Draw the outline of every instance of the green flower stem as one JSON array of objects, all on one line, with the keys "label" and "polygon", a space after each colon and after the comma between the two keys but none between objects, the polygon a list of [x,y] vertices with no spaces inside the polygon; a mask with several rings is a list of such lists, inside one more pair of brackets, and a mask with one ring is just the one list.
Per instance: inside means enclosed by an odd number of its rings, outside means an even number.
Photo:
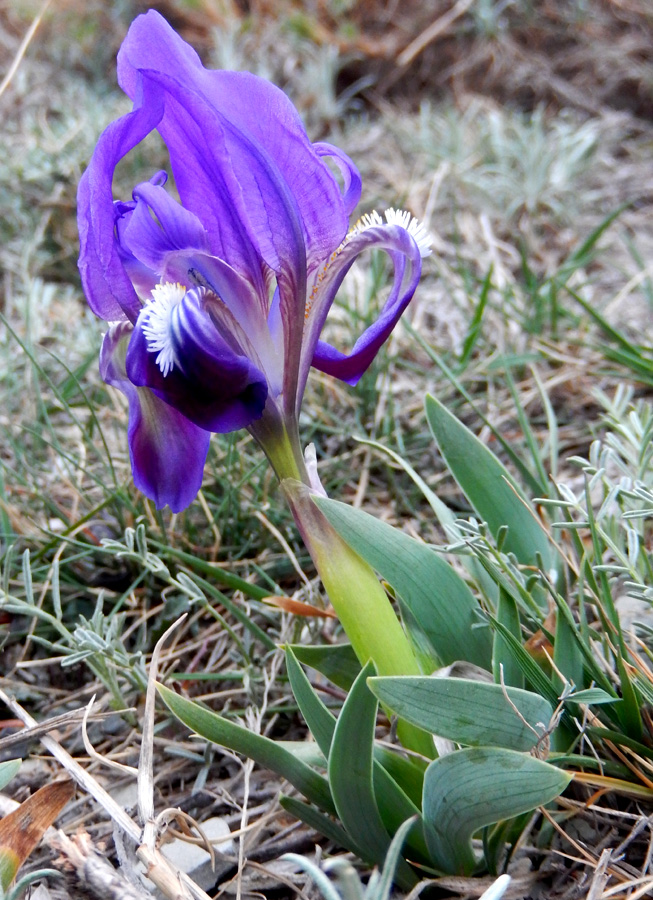
[{"label": "green flower stem", "polygon": [[267,409],[261,420],[250,427],[250,431],[265,453],[280,482],[286,479],[294,479],[309,485],[309,480],[304,460],[296,421],[288,422],[268,414]]},{"label": "green flower stem", "polygon": [[[409,640],[386,593],[373,570],[340,536],[311,499],[314,493],[304,461],[296,422],[275,420],[265,415],[250,431],[262,447],[280,482],[296,523],[335,611],[360,662],[364,666],[371,658],[379,675],[423,675]],[[431,735],[401,720],[396,731],[404,746],[430,758],[435,754]]]}]

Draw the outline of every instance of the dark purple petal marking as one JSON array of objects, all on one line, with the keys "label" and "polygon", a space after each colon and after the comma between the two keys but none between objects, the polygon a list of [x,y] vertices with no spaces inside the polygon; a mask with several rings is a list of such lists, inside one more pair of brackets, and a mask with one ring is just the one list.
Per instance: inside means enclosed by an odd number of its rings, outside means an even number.
[{"label": "dark purple petal marking", "polygon": [[224,433],[246,427],[261,417],[267,398],[267,380],[245,355],[237,355],[220,336],[202,305],[202,291],[185,292],[182,286],[166,284],[161,286],[152,303],[143,308],[136,324],[126,355],[126,373],[136,386],[147,386],[159,397],[180,411],[199,427],[215,432]]},{"label": "dark purple petal marking", "polygon": [[104,338],[100,358],[100,371],[104,380],[121,391],[127,397],[129,408],[128,438],[134,484],[161,509],[168,504],[173,512],[179,512],[190,504],[200,489],[211,434],[192,423],[180,412],[162,400],[146,387],[136,387],[127,376],[125,363],[127,347],[131,334],[131,326],[125,323],[112,326]]}]

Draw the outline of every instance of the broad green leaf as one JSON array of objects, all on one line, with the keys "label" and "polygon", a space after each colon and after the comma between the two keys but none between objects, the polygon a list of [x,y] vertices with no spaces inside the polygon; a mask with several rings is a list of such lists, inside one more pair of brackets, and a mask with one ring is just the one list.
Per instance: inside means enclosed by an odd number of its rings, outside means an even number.
[{"label": "broad green leaf", "polygon": [[305,645],[288,645],[299,662],[312,668],[319,672],[337,686],[346,691],[349,690],[361,671],[361,666],[350,643],[341,643],[343,644],[309,646]]},{"label": "broad green leaf", "polygon": [[346,542],[392,585],[410,616],[410,624],[417,626],[444,665],[463,659],[485,668],[491,664],[491,640],[487,628],[472,627],[479,624],[479,604],[464,580],[433,549],[402,532],[364,512],[337,501],[319,498],[314,501]]},{"label": "broad green leaf", "polygon": [[[373,785],[382,821],[390,833],[394,832],[406,819],[420,813],[418,804],[421,800],[421,789],[415,801],[411,799],[408,791],[414,794],[417,775],[423,785],[423,775],[414,764],[380,748],[373,746]],[[318,697],[289,647],[286,652],[287,667],[291,686],[301,712],[311,732],[322,752],[328,757],[336,726],[336,719]],[[426,859],[427,849],[419,827],[413,830],[412,846]],[[406,789],[397,776],[407,776]],[[391,755],[395,757],[394,764],[390,760]],[[385,766],[376,759],[386,761]]]},{"label": "broad green leaf", "polygon": [[275,743],[289,752],[297,759],[314,768],[326,769],[326,758],[315,741],[298,741],[276,740]]},{"label": "broad green leaf", "polygon": [[[356,441],[371,447],[388,456],[398,464],[409,476],[420,490],[432,509],[439,523],[451,537],[452,541],[462,538],[463,533],[457,522],[457,516],[442,502],[410,464],[399,454],[382,444],[377,442],[357,437]],[[475,556],[463,553],[459,558],[460,563],[466,570],[478,586],[482,594],[490,599],[492,607],[496,605],[498,593],[497,587],[495,583],[479,563]]]},{"label": "broad green leaf", "polygon": [[404,677],[373,677],[368,680],[371,691],[397,715],[440,737],[473,746],[495,746],[527,751],[533,748],[547,727],[553,712],[551,705],[538,694],[516,688],[458,678],[447,678],[408,676]]},{"label": "broad green leaf", "polygon": [[570,775],[530,755],[505,749],[489,748],[469,748],[453,752],[430,763],[425,776],[423,810],[426,839],[435,865],[448,873],[470,875],[474,870],[477,863],[471,844],[472,835],[482,827],[519,815],[551,801],[562,792],[571,779]]},{"label": "broad green leaf", "polygon": [[264,736],[251,732],[245,728],[232,722],[177,694],[159,683],[157,687],[162,699],[174,715],[196,733],[208,740],[252,759],[284,778],[313,803],[331,815],[336,812],[327,780],[290,752],[287,748]]},{"label": "broad green leaf", "polygon": [[17,773],[20,768],[22,761],[21,759],[12,759],[4,762],[0,763],[0,790],[2,790],[11,780]]},{"label": "broad green leaf", "polygon": [[[373,781],[373,756],[377,703],[376,699],[367,687],[366,680],[374,671],[373,663],[367,663],[353,686],[344,704],[337,722],[328,762],[328,777],[334,803],[339,817],[345,829],[360,846],[363,860],[381,866],[390,845],[390,838],[381,817],[375,796]],[[404,887],[415,884],[417,879],[404,861],[398,868],[398,883]]]},{"label": "broad green leaf", "polygon": [[432,396],[427,394],[426,411],[428,422],[442,454],[452,474],[480,518],[487,523],[491,533],[496,537],[500,529],[507,526],[509,530],[504,543],[504,550],[513,553],[519,562],[525,565],[537,565],[540,556],[546,570],[551,566],[552,552],[547,535],[521,490],[502,463],[484,444],[441,403]]}]

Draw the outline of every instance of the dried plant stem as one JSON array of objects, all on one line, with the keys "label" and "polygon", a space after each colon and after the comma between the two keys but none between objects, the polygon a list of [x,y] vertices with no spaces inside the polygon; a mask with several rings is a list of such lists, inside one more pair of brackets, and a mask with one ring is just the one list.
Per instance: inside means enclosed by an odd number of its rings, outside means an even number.
[{"label": "dried plant stem", "polygon": [[[105,789],[52,737],[46,734],[39,737],[43,745],[86,792],[90,794],[104,809],[118,828],[136,844],[136,855],[145,867],[145,874],[169,900],[210,900],[209,896],[184,873],[176,870],[157,848],[153,821],[145,821],[147,828],[143,829],[122,809]],[[139,810],[148,811],[151,805],[153,818],[153,805],[145,795],[147,789],[152,790],[152,775],[151,752],[153,725],[147,727],[148,714],[153,724],[153,698],[146,702],[146,721],[143,742],[150,741],[150,758],[145,754],[145,771],[142,780],[139,774]],[[30,728],[34,728],[38,724],[18,702],[0,689],[0,699],[12,713]],[[159,642],[153,656],[153,674],[155,675],[161,645],[170,632],[171,627]],[[143,765],[143,753],[140,761]]]},{"label": "dried plant stem", "polygon": [[[106,790],[49,734],[39,735],[39,739],[44,746],[86,792],[90,794],[105,810],[116,824],[136,843],[140,843],[141,835],[139,827],[116,802]],[[30,728],[36,728],[38,724],[26,710],[14,699],[0,689],[0,700],[19,718]]]},{"label": "dried plant stem", "polygon": [[32,23],[19,47],[14,59],[0,85],[0,97],[3,94],[11,82],[15,74],[18,69],[30,43],[50,3],[50,0],[45,0],[41,8]]},{"label": "dried plant stem", "polygon": [[151,900],[151,894],[147,891],[139,889],[125,878],[123,874],[108,863],[95,849],[88,834],[82,832],[71,839],[60,830],[50,840],[50,845],[60,853],[74,868],[77,876],[87,891],[102,900]]}]

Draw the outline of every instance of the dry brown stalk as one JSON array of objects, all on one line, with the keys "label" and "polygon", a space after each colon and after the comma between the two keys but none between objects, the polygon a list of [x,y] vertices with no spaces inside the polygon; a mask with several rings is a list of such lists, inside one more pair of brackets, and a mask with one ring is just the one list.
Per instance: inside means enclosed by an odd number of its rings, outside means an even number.
[{"label": "dry brown stalk", "polygon": [[50,840],[50,845],[61,854],[64,860],[73,867],[78,878],[84,887],[100,900],[145,900],[152,897],[148,891],[138,889],[118,870],[108,863],[93,845],[90,836],[84,832],[70,838],[60,829]]}]

